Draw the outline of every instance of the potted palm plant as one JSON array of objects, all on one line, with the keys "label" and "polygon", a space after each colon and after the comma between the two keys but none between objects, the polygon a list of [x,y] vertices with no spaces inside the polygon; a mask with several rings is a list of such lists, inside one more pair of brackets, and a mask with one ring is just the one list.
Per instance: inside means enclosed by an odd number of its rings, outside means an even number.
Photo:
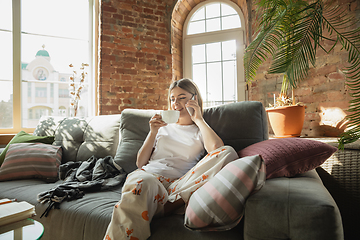
[{"label": "potted palm plant", "polygon": [[[286,86],[296,89],[298,83],[307,78],[308,71],[311,66],[315,66],[317,50],[320,49],[328,53],[334,48],[336,44],[341,44],[345,50],[349,53],[348,57],[349,67],[343,69],[350,92],[353,99],[350,103],[349,110],[352,114],[348,115],[348,127],[346,132],[341,136],[340,143],[342,144],[354,141],[359,138],[360,130],[360,31],[359,27],[354,30],[354,23],[358,20],[348,16],[346,11],[329,1],[319,0],[310,1],[296,0],[257,0],[256,6],[259,22],[255,31],[257,35],[247,48],[244,56],[245,76],[247,83],[251,82],[255,78],[257,70],[270,56],[272,60],[268,74],[283,74],[283,86],[285,86],[277,100],[275,108],[278,107],[285,108],[279,104],[285,102],[292,106],[296,105],[294,99],[290,99]],[[321,40],[326,40],[331,41],[333,45],[330,49],[326,50]]]}]

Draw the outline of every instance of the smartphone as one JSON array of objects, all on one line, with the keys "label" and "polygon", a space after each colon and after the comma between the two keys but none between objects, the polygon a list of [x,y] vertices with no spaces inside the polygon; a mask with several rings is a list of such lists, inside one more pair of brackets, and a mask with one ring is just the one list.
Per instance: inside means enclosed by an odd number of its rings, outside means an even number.
[{"label": "smartphone", "polygon": [[[191,107],[187,107],[188,113],[189,111],[190,116],[192,116],[194,112],[194,109]],[[195,94],[194,94],[190,100],[195,100]]]}]

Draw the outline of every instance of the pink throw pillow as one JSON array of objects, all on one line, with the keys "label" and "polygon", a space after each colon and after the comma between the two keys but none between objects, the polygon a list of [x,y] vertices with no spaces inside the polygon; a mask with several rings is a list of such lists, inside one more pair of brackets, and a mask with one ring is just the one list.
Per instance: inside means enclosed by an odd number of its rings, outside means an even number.
[{"label": "pink throw pillow", "polygon": [[281,139],[273,139],[267,140],[253,144],[243,149],[238,152],[239,157],[251,156],[258,154],[263,158],[266,166],[267,179],[278,177],[291,177],[296,175],[313,169],[319,166],[329,158],[338,149],[325,143],[309,139],[293,138],[283,138]]}]

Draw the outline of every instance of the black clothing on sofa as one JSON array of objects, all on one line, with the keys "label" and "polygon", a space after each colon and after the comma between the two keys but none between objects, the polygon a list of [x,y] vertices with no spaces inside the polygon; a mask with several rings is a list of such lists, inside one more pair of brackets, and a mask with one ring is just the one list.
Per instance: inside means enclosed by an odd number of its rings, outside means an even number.
[{"label": "black clothing on sofa", "polygon": [[41,216],[47,216],[52,208],[60,209],[60,205],[64,200],[69,201],[81,198],[84,196],[85,192],[90,192],[106,190],[119,185],[125,181],[126,174],[122,169],[118,170],[115,166],[112,156],[97,159],[94,155],[86,161],[82,162],[73,162],[71,161],[61,165],[59,168],[59,176],[64,182],[49,190],[39,193],[36,200],[41,203],[45,203],[49,202],[49,205]]}]

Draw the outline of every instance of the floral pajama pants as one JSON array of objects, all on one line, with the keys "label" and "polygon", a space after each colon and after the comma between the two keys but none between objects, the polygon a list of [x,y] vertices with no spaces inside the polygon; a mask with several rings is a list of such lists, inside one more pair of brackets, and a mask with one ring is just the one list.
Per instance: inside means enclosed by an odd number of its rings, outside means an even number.
[{"label": "floral pajama pants", "polygon": [[129,174],[123,187],[121,199],[114,207],[111,221],[108,227],[104,240],[144,240],[151,236],[150,227],[150,222],[154,216],[162,216],[164,211],[164,204],[168,201],[172,203],[181,198],[186,204],[191,195],[224,167],[228,163],[238,158],[237,154],[233,148],[229,146],[223,146],[211,152],[200,161],[182,177],[173,181],[162,176],[144,171],[139,169]]}]

